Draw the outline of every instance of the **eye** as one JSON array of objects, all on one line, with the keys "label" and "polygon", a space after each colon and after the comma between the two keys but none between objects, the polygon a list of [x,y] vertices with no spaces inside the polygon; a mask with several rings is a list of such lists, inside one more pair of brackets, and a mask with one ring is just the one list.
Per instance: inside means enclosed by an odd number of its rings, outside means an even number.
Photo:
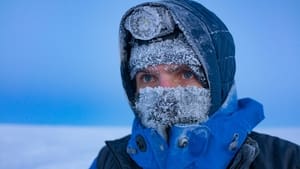
[{"label": "eye", "polygon": [[145,74],[141,76],[141,78],[143,82],[144,83],[148,83],[153,81],[154,79],[154,77],[150,74]]},{"label": "eye", "polygon": [[152,72],[150,72],[146,70],[147,71],[141,71],[137,73],[136,78],[136,85],[139,90],[139,88],[150,87],[154,87],[158,81],[157,80],[158,78],[156,74]]},{"label": "eye", "polygon": [[194,73],[190,70],[186,70],[182,72],[182,78],[185,79],[190,79],[194,78]]}]

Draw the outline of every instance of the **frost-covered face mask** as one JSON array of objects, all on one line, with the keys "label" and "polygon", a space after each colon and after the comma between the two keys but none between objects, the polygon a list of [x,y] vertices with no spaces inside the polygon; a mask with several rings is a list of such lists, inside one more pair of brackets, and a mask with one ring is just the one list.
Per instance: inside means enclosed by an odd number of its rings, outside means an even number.
[{"label": "frost-covered face mask", "polygon": [[138,117],[143,125],[148,128],[152,128],[156,130],[159,134],[167,140],[167,129],[172,126],[176,124],[187,125],[192,124],[196,124],[204,122],[208,120],[208,112],[211,104],[210,93],[208,89],[191,86],[183,87],[179,86],[179,87],[170,88],[160,87],[153,87],[155,88],[147,87],[139,90],[136,103],[136,109]]}]

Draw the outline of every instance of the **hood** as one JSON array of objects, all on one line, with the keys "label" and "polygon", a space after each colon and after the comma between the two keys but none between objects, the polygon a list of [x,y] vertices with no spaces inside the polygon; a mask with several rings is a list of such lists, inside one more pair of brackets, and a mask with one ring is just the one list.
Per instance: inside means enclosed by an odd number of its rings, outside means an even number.
[{"label": "hood", "polygon": [[125,19],[132,13],[135,8],[143,6],[150,6],[163,7],[169,11],[178,27],[182,32],[189,44],[195,52],[199,60],[203,67],[206,78],[208,82],[208,87],[211,94],[211,106],[209,111],[210,115],[217,111],[225,100],[234,82],[234,77],[236,68],[235,63],[235,48],[232,36],[222,21],[213,13],[200,4],[190,0],[164,0],[166,1],[149,2],[138,5],[128,10],[123,17],[120,24],[119,41],[120,45],[121,67],[121,74],[123,86],[125,90],[131,107],[134,112],[136,88],[135,79],[131,80],[129,66],[129,61],[131,45],[130,42],[133,37],[131,35],[125,28]]}]

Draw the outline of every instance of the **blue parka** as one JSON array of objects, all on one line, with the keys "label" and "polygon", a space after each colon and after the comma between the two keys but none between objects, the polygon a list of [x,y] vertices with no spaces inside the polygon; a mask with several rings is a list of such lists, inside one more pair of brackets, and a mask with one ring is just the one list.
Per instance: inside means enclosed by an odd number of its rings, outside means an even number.
[{"label": "blue parka", "polygon": [[167,169],[211,169],[234,168],[300,168],[300,148],[296,145],[273,137],[252,132],[252,129],[264,118],[262,105],[254,100],[248,98],[238,100],[236,93],[234,82],[235,66],[235,48],[232,36],[222,21],[214,14],[200,4],[190,0],[165,0],[161,1],[144,3],[130,9],[126,12],[121,21],[120,30],[121,73],[123,85],[127,95],[131,107],[134,113],[136,88],[135,81],[130,78],[130,72],[128,64],[130,55],[131,41],[132,36],[124,27],[124,21],[126,17],[132,13],[135,8],[142,6],[157,6],[165,8],[169,11],[178,27],[185,37],[187,41],[194,51],[203,67],[208,83],[208,87],[211,93],[212,105],[209,112],[209,120],[203,124],[193,125],[175,125],[170,129],[168,142],[165,141],[155,130],[143,127],[137,117],[134,121],[131,135],[114,141],[106,142],[107,145],[100,151],[99,155],[92,164],[91,169],[117,169],[122,168]]},{"label": "blue parka", "polygon": [[[196,125],[174,125],[169,131],[169,138],[167,142],[153,129],[143,127],[140,123],[138,119],[135,120],[132,129],[132,133],[127,146],[127,152],[134,161],[140,166],[145,169],[183,169],[187,168],[204,169],[215,169],[226,168],[246,140],[248,133],[264,118],[261,104],[251,99],[242,99],[237,102],[235,89],[233,88],[230,92],[222,107],[217,112],[213,114],[207,122]],[[256,156],[257,147],[251,145],[247,145],[251,147],[245,154],[252,162]]]},{"label": "blue parka", "polygon": [[297,145],[279,138],[250,131],[263,118],[262,105],[255,101],[249,98],[236,100],[234,96],[230,94],[230,99],[225,101],[226,106],[219,109],[206,123],[190,126],[175,126],[171,129],[168,143],[158,134],[153,130],[148,128],[144,128],[137,119],[134,122],[131,135],[115,140],[106,142],[106,146],[102,148],[98,156],[91,165],[90,169],[192,169],[268,169],[300,169],[300,147]]}]

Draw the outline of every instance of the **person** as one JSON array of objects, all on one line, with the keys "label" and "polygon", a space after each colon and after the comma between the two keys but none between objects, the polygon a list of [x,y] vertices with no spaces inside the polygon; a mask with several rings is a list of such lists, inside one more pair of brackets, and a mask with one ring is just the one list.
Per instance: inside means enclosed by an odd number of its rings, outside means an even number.
[{"label": "person", "polygon": [[189,0],[163,0],[156,2],[146,2],[129,9],[123,17],[120,24],[121,70],[122,81],[131,107],[135,115],[131,135],[112,141],[108,141],[92,164],[90,169],[115,169],[128,168],[133,169],[137,168],[152,169],[220,169],[225,168],[236,169],[258,168],[271,169],[300,169],[300,149],[298,145],[279,138],[252,131],[257,124],[264,119],[263,106],[258,102],[250,98],[238,99],[234,78],[236,69],[235,56],[235,47],[232,35],[221,20],[213,13],[197,2]]}]

